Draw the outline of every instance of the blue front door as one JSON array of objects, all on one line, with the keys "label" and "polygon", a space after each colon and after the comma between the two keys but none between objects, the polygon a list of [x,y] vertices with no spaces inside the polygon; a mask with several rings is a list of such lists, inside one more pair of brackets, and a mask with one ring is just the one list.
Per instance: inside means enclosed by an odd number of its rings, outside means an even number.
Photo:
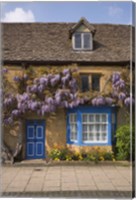
[{"label": "blue front door", "polygon": [[26,122],[26,158],[29,159],[38,159],[45,158],[45,121],[43,120],[30,120]]}]

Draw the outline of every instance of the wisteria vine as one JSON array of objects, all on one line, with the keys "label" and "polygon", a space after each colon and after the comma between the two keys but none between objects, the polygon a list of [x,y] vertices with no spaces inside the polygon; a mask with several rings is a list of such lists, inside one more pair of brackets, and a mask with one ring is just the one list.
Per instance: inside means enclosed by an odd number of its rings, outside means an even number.
[{"label": "wisteria vine", "polygon": [[[43,74],[39,77],[32,78],[26,73],[21,76],[15,76],[14,81],[17,85],[24,84],[23,92],[18,92],[14,94],[9,92],[7,93],[3,93],[4,124],[12,124],[16,120],[22,118],[25,114],[33,112],[42,117],[46,115],[46,113],[50,113],[55,112],[58,107],[65,108],[72,108],[76,107],[80,105],[88,104],[94,106],[100,106],[109,105],[107,106],[118,105],[119,102],[126,106],[129,106],[131,102],[134,103],[134,100],[129,95],[128,91],[126,90],[126,86],[125,82],[121,77],[121,73],[118,72],[114,72],[111,77],[112,88],[112,92],[108,96],[102,95],[97,96],[92,98],[92,96],[89,97],[85,95],[80,96],[79,93],[78,79],[72,75],[79,72],[77,68],[73,69],[68,68],[63,70],[59,73],[53,74],[54,73]],[[4,67],[3,72],[4,75],[8,73],[8,70]],[[31,79],[31,85],[27,82]]]}]

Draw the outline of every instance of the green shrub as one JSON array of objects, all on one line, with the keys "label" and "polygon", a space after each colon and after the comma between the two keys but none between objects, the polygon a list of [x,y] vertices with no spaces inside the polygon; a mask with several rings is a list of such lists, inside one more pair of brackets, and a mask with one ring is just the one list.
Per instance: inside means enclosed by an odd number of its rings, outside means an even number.
[{"label": "green shrub", "polygon": [[66,157],[68,153],[68,149],[66,148],[64,148],[60,150],[60,160],[66,160]]},{"label": "green shrub", "polygon": [[130,131],[130,125],[124,125],[120,127],[119,127],[116,132],[116,139],[117,137],[116,146],[117,151],[116,156],[116,158],[119,160],[129,160],[130,158],[131,153],[130,150],[130,144],[131,140],[130,139],[132,138],[133,146],[133,151],[134,149],[134,126],[132,129],[132,137],[130,135],[131,134]]},{"label": "green shrub", "polygon": [[61,155],[61,150],[56,148],[54,150],[53,148],[50,152],[49,157],[53,159],[53,160],[58,159],[60,159]]},{"label": "green shrub", "polygon": [[103,156],[104,158],[104,160],[113,160],[114,159],[114,155],[113,152],[104,152]]},{"label": "green shrub", "polygon": [[84,156],[83,160],[88,161],[95,161],[95,157],[91,154],[89,153],[90,154],[86,154],[86,156]]},{"label": "green shrub", "polygon": [[72,160],[71,156],[72,158],[71,151],[67,148],[55,148],[51,150],[49,156],[51,158],[54,160]]}]

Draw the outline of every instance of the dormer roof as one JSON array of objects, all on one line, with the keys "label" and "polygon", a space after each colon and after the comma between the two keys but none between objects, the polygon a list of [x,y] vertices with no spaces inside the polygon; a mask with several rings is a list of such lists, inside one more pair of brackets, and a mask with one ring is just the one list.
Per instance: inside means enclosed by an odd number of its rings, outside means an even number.
[{"label": "dormer roof", "polygon": [[72,27],[70,30],[70,39],[72,35],[81,25],[85,25],[84,26],[89,29],[89,31],[93,34],[95,34],[96,29],[95,28],[95,27],[88,22],[86,18],[83,17],[73,26]]}]

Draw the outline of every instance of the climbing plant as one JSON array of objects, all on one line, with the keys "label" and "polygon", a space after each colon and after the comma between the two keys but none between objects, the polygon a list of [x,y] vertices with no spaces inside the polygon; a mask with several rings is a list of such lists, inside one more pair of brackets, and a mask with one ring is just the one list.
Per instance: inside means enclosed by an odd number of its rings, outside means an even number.
[{"label": "climbing plant", "polygon": [[[74,67],[75,68],[66,68],[60,69],[54,68],[36,71],[31,68],[22,72],[22,74],[14,76],[14,81],[17,87],[15,92],[11,92],[7,89],[8,85],[4,87],[5,91],[3,94],[3,108],[4,114],[3,119],[5,125],[11,124],[15,121],[22,118],[29,113],[35,113],[40,116],[44,116],[48,113],[55,112],[58,107],[67,108],[71,108],[79,106],[81,104],[87,104],[95,106],[112,105],[124,106],[129,106],[131,102],[135,101],[132,98],[129,94],[129,89],[127,83],[123,78],[124,76],[119,72],[114,72],[109,79],[110,79],[111,89],[108,93],[96,93],[92,92],[84,93],[81,92],[79,86],[80,77],[79,74],[78,69]],[[4,79],[6,83],[7,80],[5,74],[9,72],[4,68],[3,70],[4,74]]]}]

